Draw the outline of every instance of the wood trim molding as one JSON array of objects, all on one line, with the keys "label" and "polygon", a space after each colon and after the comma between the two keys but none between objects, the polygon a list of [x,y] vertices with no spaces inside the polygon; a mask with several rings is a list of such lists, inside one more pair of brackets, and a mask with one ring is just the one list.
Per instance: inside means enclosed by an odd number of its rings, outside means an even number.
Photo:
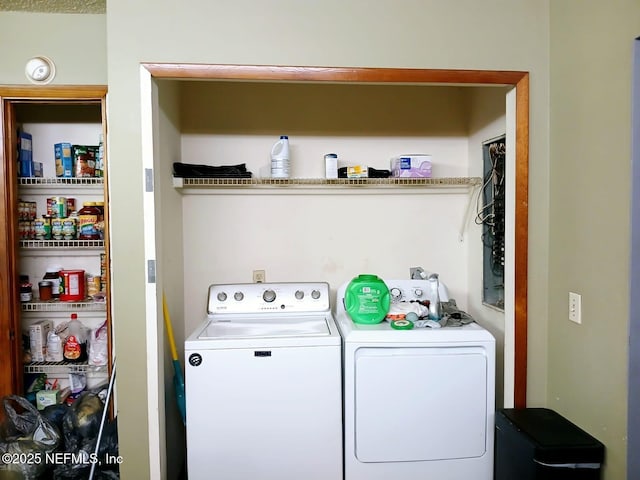
[{"label": "wood trim molding", "polygon": [[40,86],[14,86],[0,85],[0,97],[4,97],[4,100],[36,101],[41,100],[70,101],[76,101],[89,100],[93,101],[102,99],[107,94],[107,87],[100,85],[91,86],[81,85],[48,86],[44,87]]},{"label": "wood trim molding", "polygon": [[515,340],[514,403],[515,408],[526,408],[528,347],[528,204],[529,158],[529,77],[527,73],[516,85],[516,161],[515,184],[515,275],[515,308]]},{"label": "wood trim molding", "polygon": [[155,78],[174,79],[206,79],[229,80],[337,82],[376,83],[422,83],[516,85],[527,72],[507,71],[411,69],[381,68],[312,67],[288,66],[226,65],[147,63],[142,64]]},{"label": "wood trim molding", "polygon": [[518,71],[372,68],[297,66],[178,64],[169,63],[142,63],[155,79],[217,80],[303,82],[335,82],[383,84],[387,83],[410,84],[481,85],[497,85],[512,86],[516,88],[516,162],[515,250],[515,326],[514,405],[519,408],[526,407],[527,389],[527,379],[528,291],[528,193],[529,171],[529,72]]},{"label": "wood trim molding", "polygon": [[3,124],[0,128],[0,220],[0,277],[0,296],[3,300],[0,304],[0,363],[6,370],[0,376],[0,396],[16,393],[21,385],[22,378],[21,369],[21,330],[16,306],[19,302],[18,293],[18,280],[14,274],[17,270],[16,234],[17,204],[16,193],[17,187],[15,162],[12,161],[12,147],[15,143],[15,133],[6,129],[9,119],[13,114],[11,105],[6,103],[0,96],[0,112]]}]

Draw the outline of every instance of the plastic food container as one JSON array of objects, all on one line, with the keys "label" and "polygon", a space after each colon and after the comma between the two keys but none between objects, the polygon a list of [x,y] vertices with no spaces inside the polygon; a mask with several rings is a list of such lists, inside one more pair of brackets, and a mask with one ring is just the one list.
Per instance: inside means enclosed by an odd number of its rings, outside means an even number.
[{"label": "plastic food container", "polygon": [[61,270],[60,273],[61,283],[59,301],[81,301],[85,299],[85,270]]}]

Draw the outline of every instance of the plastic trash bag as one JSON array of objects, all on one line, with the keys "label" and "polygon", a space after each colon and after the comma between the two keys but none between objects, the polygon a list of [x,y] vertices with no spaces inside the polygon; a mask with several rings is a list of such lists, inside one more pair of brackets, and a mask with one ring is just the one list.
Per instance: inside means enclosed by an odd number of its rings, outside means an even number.
[{"label": "plastic trash bag", "polygon": [[54,451],[59,445],[61,437],[56,427],[52,424],[25,398],[15,395],[11,395],[3,398],[3,406],[5,413],[5,421],[0,430],[0,453],[3,454],[1,463],[5,464],[7,470],[21,472],[25,480],[36,480],[47,468],[46,455]]},{"label": "plastic trash bag", "polygon": [[102,325],[95,329],[91,330],[90,339],[88,347],[88,361],[90,365],[96,365],[98,366],[107,365],[109,353],[108,344],[108,339],[107,322],[105,321]]},{"label": "plastic trash bag", "polygon": [[44,408],[41,413],[46,419],[58,429],[58,433],[63,431],[63,419],[67,412],[70,407],[63,403],[63,404],[50,405]]},{"label": "plastic trash bag", "polygon": [[[85,459],[85,461],[57,465],[54,470],[54,480],[87,479],[91,466],[90,457],[94,454],[101,421],[104,404],[97,393],[83,392],[79,398],[68,408],[62,421],[62,429],[64,441],[64,450]],[[116,421],[105,423],[102,433],[100,447],[97,453],[97,458],[100,462],[94,472],[94,480],[118,478],[119,467],[117,463],[110,464],[103,461],[106,457],[116,458],[118,454],[117,426]]]},{"label": "plastic trash bag", "polygon": [[91,443],[95,446],[95,442],[100,426],[103,407],[104,406],[98,395],[89,392],[85,392],[75,401],[68,410],[63,419],[63,432],[65,444],[65,450],[69,452],[77,452],[81,450],[92,452]]}]

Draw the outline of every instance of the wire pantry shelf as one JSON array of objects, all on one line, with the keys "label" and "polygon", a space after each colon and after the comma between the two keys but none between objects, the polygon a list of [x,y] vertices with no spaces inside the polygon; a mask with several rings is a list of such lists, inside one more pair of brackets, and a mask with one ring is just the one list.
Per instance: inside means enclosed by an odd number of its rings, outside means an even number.
[{"label": "wire pantry shelf", "polygon": [[243,187],[266,186],[369,186],[401,186],[424,187],[456,187],[481,185],[482,179],[478,177],[450,177],[428,178],[349,178],[328,179],[320,178],[292,178],[288,179],[260,178],[188,178],[174,177],[174,187],[178,188],[197,187],[207,188],[216,187]]},{"label": "wire pantry shelf", "polygon": [[98,302],[90,300],[74,302],[63,302],[58,300],[44,301],[40,301],[36,300],[31,302],[21,302],[21,308],[23,312],[66,312],[73,311],[96,312],[106,312],[106,302]]},{"label": "wire pantry shelf", "polygon": [[82,363],[76,363],[64,361],[62,362],[32,362],[24,365],[24,373],[44,373],[48,374],[65,373],[69,372],[74,373],[85,373],[90,372],[101,373],[107,371],[107,365],[90,365],[86,362]]},{"label": "wire pantry shelf", "polygon": [[58,249],[62,248],[77,249],[104,249],[104,240],[20,240],[20,247],[27,249]]},{"label": "wire pantry shelf", "polygon": [[84,177],[62,178],[26,177],[18,177],[18,186],[48,186],[46,187],[55,186],[94,186],[103,185],[104,181],[103,177]]}]

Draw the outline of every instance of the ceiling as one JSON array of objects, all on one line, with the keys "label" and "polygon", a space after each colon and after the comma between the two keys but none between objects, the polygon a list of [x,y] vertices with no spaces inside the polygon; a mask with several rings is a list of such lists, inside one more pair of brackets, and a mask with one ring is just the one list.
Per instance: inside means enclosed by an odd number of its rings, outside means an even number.
[{"label": "ceiling", "polygon": [[56,13],[63,13],[67,14],[71,13],[86,14],[102,14],[106,13],[106,0],[0,0],[0,11],[27,12]]}]

